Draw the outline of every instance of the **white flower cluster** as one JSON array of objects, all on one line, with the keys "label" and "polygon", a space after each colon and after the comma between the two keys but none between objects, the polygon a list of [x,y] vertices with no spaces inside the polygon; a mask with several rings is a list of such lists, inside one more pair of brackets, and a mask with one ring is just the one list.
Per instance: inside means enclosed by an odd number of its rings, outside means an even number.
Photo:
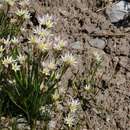
[{"label": "white flower cluster", "polygon": [[[31,1],[29,0],[3,0],[4,4],[2,5],[8,5],[9,9],[15,7],[16,11],[10,10],[11,16],[7,16],[10,26],[15,25],[17,26],[14,32],[11,32],[13,29],[8,32],[9,35],[0,37],[0,63],[2,74],[7,74],[7,81],[12,84],[20,83],[16,87],[23,86],[23,90],[27,90],[25,88],[29,88],[29,98],[33,98],[33,94],[38,93],[34,98],[36,101],[29,101],[29,103],[35,105],[34,109],[38,108],[37,112],[39,112],[40,116],[44,116],[49,113],[51,120],[46,123],[45,125],[48,125],[49,129],[55,129],[59,125],[58,122],[62,123],[61,124],[61,128],[66,129],[67,125],[70,129],[77,124],[78,118],[82,108],[82,101],[80,101],[79,96],[87,97],[83,94],[88,92],[92,89],[91,83],[85,84],[88,80],[84,80],[87,81],[82,85],[82,78],[78,74],[76,69],[78,62],[76,58],[68,48],[67,40],[66,40],[60,36],[54,35],[52,30],[55,26],[56,22],[56,17],[52,16],[48,14],[41,16],[36,15],[35,17],[38,23],[35,25],[33,20],[31,20],[32,16],[30,9]],[[98,53],[94,53],[94,57],[97,65],[102,61],[102,57]],[[69,85],[68,79],[70,75],[67,72],[73,73],[73,67],[76,72],[73,78],[72,82],[70,86]],[[18,91],[14,86],[16,92],[18,93],[13,95],[21,96],[23,94],[19,93],[22,91],[21,87]],[[79,91],[76,87],[81,85],[85,87]],[[39,97],[40,97],[40,103],[35,103]],[[75,83],[75,79],[77,82],[77,76],[79,79],[79,83]],[[37,119],[38,114],[35,118],[33,119]],[[90,75],[89,79],[93,76]],[[35,91],[31,91],[32,88]],[[30,109],[32,108],[26,106]],[[92,70],[92,74],[94,73]],[[77,94],[81,93],[81,95]],[[42,103],[42,105],[38,104]],[[71,67],[71,69],[68,68]]]}]

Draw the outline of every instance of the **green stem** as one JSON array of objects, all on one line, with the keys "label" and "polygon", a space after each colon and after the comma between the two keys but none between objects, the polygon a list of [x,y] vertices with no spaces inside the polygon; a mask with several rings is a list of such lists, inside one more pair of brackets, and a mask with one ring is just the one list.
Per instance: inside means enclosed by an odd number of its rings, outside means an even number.
[{"label": "green stem", "polygon": [[33,120],[30,126],[31,128],[31,130],[36,130],[36,122],[37,121]]}]

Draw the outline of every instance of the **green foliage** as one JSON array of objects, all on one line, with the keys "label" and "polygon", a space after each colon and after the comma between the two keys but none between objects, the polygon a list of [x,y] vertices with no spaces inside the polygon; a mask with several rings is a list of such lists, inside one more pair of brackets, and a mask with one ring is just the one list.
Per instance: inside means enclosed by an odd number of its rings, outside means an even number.
[{"label": "green foliage", "polygon": [[19,29],[20,25],[12,23],[11,24],[11,20],[8,16],[8,11],[6,14],[2,9],[0,12],[0,38],[6,37],[5,38],[8,36],[11,36],[9,37],[15,36],[19,33],[20,29],[20,27]]},{"label": "green foliage", "polygon": [[[34,120],[38,119],[39,113],[39,108],[44,105],[52,103],[51,99],[52,95],[54,92],[54,85],[52,81],[46,83],[48,86],[48,90],[44,93],[41,92],[40,88],[41,82],[42,84],[42,79],[39,74],[39,68],[38,70],[39,65],[34,60],[32,66],[31,63],[28,58],[28,67],[26,71],[28,72],[24,73],[24,71],[12,72],[12,80],[14,77],[15,83],[16,84],[11,84],[5,80],[4,87],[3,85],[3,90],[7,93],[12,102],[20,109],[21,109],[24,114],[26,115],[27,119],[30,123]],[[22,112],[21,114],[23,115]],[[49,78],[48,80],[50,80]],[[31,68],[33,69],[30,69]],[[55,77],[54,78],[55,80]]]}]

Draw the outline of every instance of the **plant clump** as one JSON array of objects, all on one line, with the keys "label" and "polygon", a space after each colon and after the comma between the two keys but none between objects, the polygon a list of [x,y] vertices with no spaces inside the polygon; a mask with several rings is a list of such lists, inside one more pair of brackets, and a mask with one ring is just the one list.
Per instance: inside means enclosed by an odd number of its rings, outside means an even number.
[{"label": "plant clump", "polygon": [[[17,1],[19,0],[3,0],[0,4],[0,57],[0,78],[1,92],[4,96],[4,100],[0,103],[5,105],[3,107],[1,104],[1,115],[4,115],[3,111],[12,116],[12,117],[22,115],[26,120],[30,126],[31,130],[36,130],[36,125],[38,120],[43,121],[43,129],[55,129],[58,124],[59,120],[61,124],[60,127],[64,129],[71,129],[77,126],[80,130],[80,124],[79,120],[80,112],[83,113],[83,100],[77,97],[79,96],[78,88],[84,81],[83,88],[81,88],[85,93],[94,89],[93,87],[95,82],[94,76],[101,62],[101,57],[97,54],[95,54],[95,60],[93,63],[94,68],[92,70],[89,77],[86,79],[81,78],[83,77],[77,79],[78,76],[76,76],[71,80],[72,82],[71,86],[73,91],[74,91],[72,95],[61,85],[62,80],[65,74],[72,68],[76,68],[78,64],[78,60],[67,48],[67,41],[59,36],[55,36],[52,32],[52,30],[55,26],[56,22],[56,17],[47,14],[43,16],[39,16],[36,18],[39,24],[35,25],[31,19],[32,17],[32,13],[30,10],[30,0]],[[57,117],[57,112],[59,116],[58,120],[53,120]]]}]

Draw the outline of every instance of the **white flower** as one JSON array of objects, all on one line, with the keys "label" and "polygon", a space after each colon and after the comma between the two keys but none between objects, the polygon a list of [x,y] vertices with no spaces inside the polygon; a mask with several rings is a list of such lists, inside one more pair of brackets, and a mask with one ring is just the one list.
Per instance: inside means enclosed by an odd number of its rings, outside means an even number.
[{"label": "white flower", "polygon": [[20,54],[18,55],[20,56],[17,56],[18,61],[22,64],[25,62],[26,58],[24,55]]},{"label": "white flower", "polygon": [[52,61],[48,64],[48,68],[51,70],[55,70],[56,68],[56,63],[55,65],[54,61]]},{"label": "white flower", "polygon": [[6,59],[5,57],[3,61],[2,59],[2,64],[6,67],[8,67],[8,65],[13,63],[15,60],[13,60],[12,56],[8,57],[7,55]]},{"label": "white flower", "polygon": [[75,121],[73,116],[71,114],[67,114],[69,115],[65,118],[65,123],[70,127],[72,127]]},{"label": "white flower", "polygon": [[46,23],[47,28],[49,28],[53,27],[53,22],[50,20],[49,19]]},{"label": "white flower", "polygon": [[60,97],[60,96],[58,92],[59,91],[55,91],[55,92],[52,96],[52,97],[56,102]]},{"label": "white flower", "polygon": [[44,63],[46,62],[44,62],[42,63],[43,67],[46,67],[51,70],[55,70],[56,69],[56,65],[54,61],[52,60],[49,62]]},{"label": "white flower", "polygon": [[59,40],[59,43],[58,43],[61,48],[67,47],[65,46],[67,45],[66,41],[62,40]]},{"label": "white flower", "polygon": [[14,5],[16,0],[4,0],[5,2],[11,6],[13,6]]},{"label": "white flower", "polygon": [[74,66],[78,63],[77,62],[73,55],[69,53],[66,53],[65,55],[61,57],[63,61],[66,65],[73,66]]},{"label": "white flower", "polygon": [[78,100],[73,100],[69,103],[70,111],[72,112],[76,112],[78,110],[80,103]]},{"label": "white flower", "polygon": [[85,90],[88,91],[91,89],[91,85],[89,84],[88,83],[85,87]]},{"label": "white flower", "polygon": [[61,37],[57,37],[56,39],[55,37],[55,42],[56,42],[53,47],[54,49],[54,50],[58,51],[62,51],[67,45],[66,41],[65,41],[61,39],[59,38]]},{"label": "white flower", "polygon": [[63,49],[58,45],[60,44],[54,44],[53,48],[54,48],[55,51],[61,51]]},{"label": "white flower", "polygon": [[42,72],[44,74],[47,76],[48,76],[50,71],[49,70],[48,68],[44,68]]},{"label": "white flower", "polygon": [[26,28],[25,27],[21,27],[20,30],[23,34],[24,33],[26,32]]},{"label": "white flower", "polygon": [[44,15],[43,17],[39,16],[38,15],[38,20],[40,25],[44,25],[46,21]]},{"label": "white flower", "polygon": [[16,12],[16,15],[20,17],[23,17],[25,19],[29,19],[30,17],[30,15],[28,11],[26,10],[24,10],[20,9],[19,11],[19,8]]},{"label": "white flower", "polygon": [[45,62],[43,60],[42,65],[43,67],[49,69],[51,72],[51,70],[55,70],[56,69],[56,65],[54,61],[52,59],[51,61],[47,62],[49,61]]},{"label": "white flower", "polygon": [[6,49],[2,47],[4,46],[0,46],[0,53],[1,53]]},{"label": "white flower", "polygon": [[19,11],[19,8],[16,12],[16,15],[20,16],[20,17],[24,15],[26,11],[21,9]]},{"label": "white flower", "polygon": [[38,34],[39,36],[44,37],[48,36],[50,33],[48,30],[44,29],[40,26],[38,26],[34,29],[33,30],[34,34]]},{"label": "white flower", "polygon": [[44,40],[46,39],[40,37],[36,39],[36,43],[38,44],[36,44],[38,49],[44,52],[51,50],[50,49],[50,43]]},{"label": "white flower", "polygon": [[18,38],[14,37],[13,36],[13,39],[11,39],[11,42],[14,44],[20,43],[19,42]]},{"label": "white flower", "polygon": [[13,63],[12,66],[12,71],[13,69],[16,73],[16,71],[20,70],[20,65],[16,64],[18,63]]},{"label": "white flower", "polygon": [[94,55],[97,62],[101,62],[102,61],[102,57],[96,52],[94,52]]},{"label": "white flower", "polygon": [[47,15],[40,17],[39,15],[38,20],[40,25],[46,25],[48,27],[46,28],[51,28],[53,26],[54,22],[52,21],[54,21],[54,17],[53,16],[49,16],[47,13]]},{"label": "white flower", "polygon": [[30,13],[26,11],[26,12],[23,17],[25,19],[30,19]]},{"label": "white flower", "polygon": [[40,112],[41,110],[41,114],[42,113],[46,112],[46,107],[45,106],[41,106],[39,110]]},{"label": "white flower", "polygon": [[44,52],[48,51],[49,49],[49,48],[48,44],[44,43],[38,43],[37,45],[38,49]]},{"label": "white flower", "polygon": [[4,39],[2,39],[4,44],[7,45],[9,45],[11,43],[10,38],[10,36],[8,36],[7,39],[2,38]]},{"label": "white flower", "polygon": [[36,44],[34,43],[38,43],[39,39],[40,40],[37,36],[33,35],[32,35],[28,38],[29,42],[29,43]]}]

